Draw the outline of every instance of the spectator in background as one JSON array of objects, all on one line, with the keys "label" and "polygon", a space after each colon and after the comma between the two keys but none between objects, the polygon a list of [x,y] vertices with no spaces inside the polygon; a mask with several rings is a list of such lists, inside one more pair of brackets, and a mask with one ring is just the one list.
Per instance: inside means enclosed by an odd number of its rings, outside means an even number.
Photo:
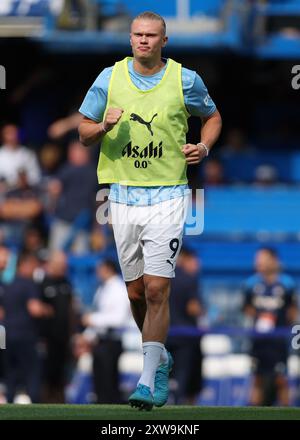
[{"label": "spectator in background", "polygon": [[223,185],[227,183],[224,176],[224,170],[222,162],[215,158],[213,158],[208,160],[203,163],[202,173],[203,177],[202,182],[203,188],[214,187]]},{"label": "spectator in background", "polygon": [[83,117],[80,113],[76,111],[67,116],[63,118],[61,118],[53,122],[48,128],[48,134],[50,138],[55,140],[59,140],[64,137],[64,136],[70,132],[77,130],[79,125],[82,121]]},{"label": "spectator in background", "polygon": [[8,403],[12,403],[17,393],[21,390],[27,394],[32,402],[38,402],[40,398],[39,394],[40,390],[40,361],[37,347],[39,338],[36,318],[47,318],[51,316],[53,312],[51,307],[42,303],[39,291],[32,278],[34,269],[38,266],[38,261],[34,255],[24,254],[19,257],[17,274],[14,280],[9,284],[2,284],[0,292],[0,314],[3,318],[4,325],[6,330],[6,349],[4,353],[5,377],[5,382]]},{"label": "spectator in background", "polygon": [[34,226],[29,226],[26,230],[23,238],[23,242],[21,248],[21,253],[32,253],[36,255],[40,261],[44,261],[48,255],[48,250],[45,243],[45,237],[41,229]]},{"label": "spectator in background", "polygon": [[99,254],[105,252],[105,251],[107,247],[107,240],[103,231],[100,225],[95,225],[92,230],[90,236],[90,248],[91,252]]},{"label": "spectator in background", "polygon": [[247,139],[244,132],[240,129],[236,127],[237,128],[232,128],[227,131],[226,135],[225,144],[220,149],[221,157],[225,159],[230,158],[237,157],[243,155],[247,155],[247,156],[255,154],[256,149],[248,143]]},{"label": "spectator in background", "polygon": [[260,165],[255,169],[254,176],[255,178],[254,185],[258,187],[268,187],[276,184],[279,182],[278,177],[278,172],[276,168],[272,165],[266,164],[262,165]]},{"label": "spectator in background", "polygon": [[42,147],[39,153],[39,157],[41,168],[42,174],[42,178],[45,179],[53,176],[57,173],[62,157],[62,150],[58,144],[54,143],[45,143]]},{"label": "spectator in background", "polygon": [[17,259],[17,254],[5,246],[0,243],[0,282],[7,284],[11,282],[14,279],[16,271]]},{"label": "spectator in background", "polygon": [[61,10],[57,19],[57,27],[60,29],[70,30],[79,29],[95,30],[96,26],[95,24],[96,20],[97,6],[97,2],[88,0],[63,0]]},{"label": "spectator in background", "polygon": [[40,179],[40,171],[37,159],[34,153],[19,143],[18,128],[15,124],[7,124],[2,127],[1,134],[1,139],[2,145],[0,149],[0,178],[4,178],[9,188],[13,188],[18,184],[19,178],[19,174],[21,170],[26,173],[29,185],[35,185],[39,183]]},{"label": "spectator in background", "polygon": [[[184,247],[178,257],[176,268],[176,278],[171,280],[170,303],[170,319],[171,327],[186,327],[190,329],[197,329],[198,318],[203,314],[203,309],[199,299],[199,264],[195,255]],[[202,357],[200,349],[200,336],[184,336],[174,335],[167,338],[167,349],[171,351],[174,359],[174,364],[171,376],[175,381],[175,388],[174,395],[176,404],[195,404],[196,398],[201,388],[201,371]]]},{"label": "spectator in background", "polygon": [[[10,256],[10,253],[9,249],[4,246],[0,244],[0,325],[4,325],[3,324],[4,315],[3,308],[1,308],[1,302],[2,282],[2,275],[3,273],[6,269],[7,268]],[[4,350],[0,350],[0,404],[5,403],[7,403],[7,400],[5,396],[4,375]]]},{"label": "spectator in background", "polygon": [[44,387],[44,393],[43,400],[47,403],[64,403],[64,390],[67,380],[66,376],[68,364],[71,358],[70,353],[70,343],[75,325],[75,318],[72,287],[66,276],[67,268],[67,257],[62,251],[54,251],[50,256],[46,266],[46,270],[44,278],[41,282],[41,295],[42,301],[53,309],[53,315],[46,321],[42,322],[42,334],[46,347],[46,354],[44,362],[44,373],[43,377]]},{"label": "spectator in background", "polygon": [[[10,256],[10,252],[9,249],[0,243],[0,275],[2,275],[5,270],[7,267]],[[0,280],[3,281],[1,276],[0,276]]]},{"label": "spectator in background", "polygon": [[59,249],[67,251],[71,249],[77,253],[82,253],[88,251],[89,233],[91,226],[92,215],[95,205],[95,191],[97,187],[96,175],[93,164],[91,164],[89,152],[79,141],[75,140],[70,143],[68,150],[68,162],[61,169],[57,176],[57,179],[49,182],[49,194],[54,199],[56,206],[54,220],[51,226],[49,244],[51,249],[55,250]]},{"label": "spectator in background", "polygon": [[119,384],[118,360],[122,352],[121,329],[128,326],[132,321],[130,310],[130,304],[128,298],[125,284],[118,273],[115,263],[107,259],[97,267],[97,274],[103,283],[96,292],[94,300],[95,311],[83,316],[83,325],[90,328],[89,332],[95,338],[94,342],[93,357],[93,371],[95,391],[98,403],[121,403],[121,398]]},{"label": "spectator in background", "polygon": [[92,370],[92,364],[93,364],[91,344],[83,334],[77,333],[72,338],[72,345],[73,367],[70,381],[66,388],[66,402],[70,404],[85,404],[94,403],[93,397],[94,397],[93,389]]},{"label": "spectator in background", "polygon": [[23,240],[23,236],[26,228],[34,222],[37,224],[42,222],[43,205],[42,205],[39,188],[30,186],[27,170],[23,168],[18,170],[18,177],[15,188],[7,191],[0,206],[0,219],[2,223],[1,227],[4,232],[4,238],[11,243],[20,246]]},{"label": "spectator in background", "polygon": [[[280,262],[276,250],[269,248],[262,248],[255,254],[255,264],[256,274],[247,280],[245,284],[245,298],[244,311],[256,331],[262,333],[269,333],[280,327],[285,327],[296,321],[298,313],[295,292],[295,283],[291,277],[281,272]],[[288,383],[286,374],[288,351],[288,343],[286,338],[278,337],[254,338],[251,354],[255,362],[254,380],[250,400],[251,404],[256,406],[273,404],[277,401],[281,405],[289,405]]]}]

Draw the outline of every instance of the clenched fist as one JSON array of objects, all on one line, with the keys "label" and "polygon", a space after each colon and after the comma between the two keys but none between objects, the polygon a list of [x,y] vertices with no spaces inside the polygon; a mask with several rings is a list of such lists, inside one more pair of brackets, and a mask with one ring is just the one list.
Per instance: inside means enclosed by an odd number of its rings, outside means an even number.
[{"label": "clenched fist", "polygon": [[121,117],[124,110],[119,108],[109,108],[106,114],[106,116],[103,122],[103,127],[105,132],[107,132],[113,129],[113,127],[117,124]]},{"label": "clenched fist", "polygon": [[182,151],[185,156],[187,164],[190,165],[194,165],[200,163],[203,158],[207,156],[207,153],[205,149],[198,144],[199,145],[191,144],[186,144],[182,146]]}]

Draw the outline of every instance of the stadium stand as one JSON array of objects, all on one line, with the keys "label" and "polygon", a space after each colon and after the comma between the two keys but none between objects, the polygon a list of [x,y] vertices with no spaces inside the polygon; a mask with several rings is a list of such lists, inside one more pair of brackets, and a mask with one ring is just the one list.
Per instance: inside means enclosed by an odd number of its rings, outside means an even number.
[{"label": "stadium stand", "polygon": [[[93,0],[89,2],[83,2],[79,5],[71,0],[2,0],[0,7],[0,36],[30,36],[36,41],[57,51],[74,50],[86,50],[97,52],[107,52],[117,40],[124,52],[128,46],[126,34],[130,17],[137,15],[143,9],[152,9],[165,16],[172,37],[169,45],[175,50],[200,48],[219,52],[224,49],[265,58],[296,58],[299,51],[299,3],[295,0],[280,1],[272,0],[267,2],[234,0],[214,0],[209,2],[193,0],[168,0],[159,4],[154,0],[146,0],[142,5],[138,2],[127,0]],[[268,32],[268,20],[275,17],[287,21],[287,25],[274,31]],[[103,44],[97,44],[100,34]],[[116,19],[115,24],[110,20]],[[288,20],[292,18],[292,25]],[[87,30],[82,34],[83,29]]]},{"label": "stadium stand", "polygon": [[267,2],[255,2],[254,8],[255,10],[255,21],[261,23],[263,31],[262,35],[258,36],[257,43],[255,50],[256,55],[262,57],[272,57],[287,58],[296,57],[299,50],[300,32],[300,6],[297,0],[270,0]]}]

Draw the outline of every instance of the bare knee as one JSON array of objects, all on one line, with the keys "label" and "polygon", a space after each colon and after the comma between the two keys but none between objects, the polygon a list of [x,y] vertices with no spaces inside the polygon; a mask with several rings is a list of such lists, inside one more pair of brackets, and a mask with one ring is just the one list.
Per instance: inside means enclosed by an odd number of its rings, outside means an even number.
[{"label": "bare knee", "polygon": [[126,282],[128,297],[131,302],[141,302],[145,301],[145,287],[143,279],[143,277],[141,277],[136,280]]},{"label": "bare knee", "polygon": [[170,284],[170,280],[167,278],[144,275],[145,293],[147,302],[152,303],[161,303],[168,300],[169,296]]}]

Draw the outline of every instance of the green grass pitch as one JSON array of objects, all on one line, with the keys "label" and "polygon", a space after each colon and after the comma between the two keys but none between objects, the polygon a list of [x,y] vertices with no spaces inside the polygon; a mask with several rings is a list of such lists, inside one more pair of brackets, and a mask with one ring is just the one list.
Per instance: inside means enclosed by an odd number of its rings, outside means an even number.
[{"label": "green grass pitch", "polygon": [[171,420],[175,421],[180,420],[284,420],[300,420],[300,408],[260,407],[232,407],[168,406],[161,408],[155,408],[150,412],[140,411],[125,405],[45,405],[0,405],[0,420]]}]

